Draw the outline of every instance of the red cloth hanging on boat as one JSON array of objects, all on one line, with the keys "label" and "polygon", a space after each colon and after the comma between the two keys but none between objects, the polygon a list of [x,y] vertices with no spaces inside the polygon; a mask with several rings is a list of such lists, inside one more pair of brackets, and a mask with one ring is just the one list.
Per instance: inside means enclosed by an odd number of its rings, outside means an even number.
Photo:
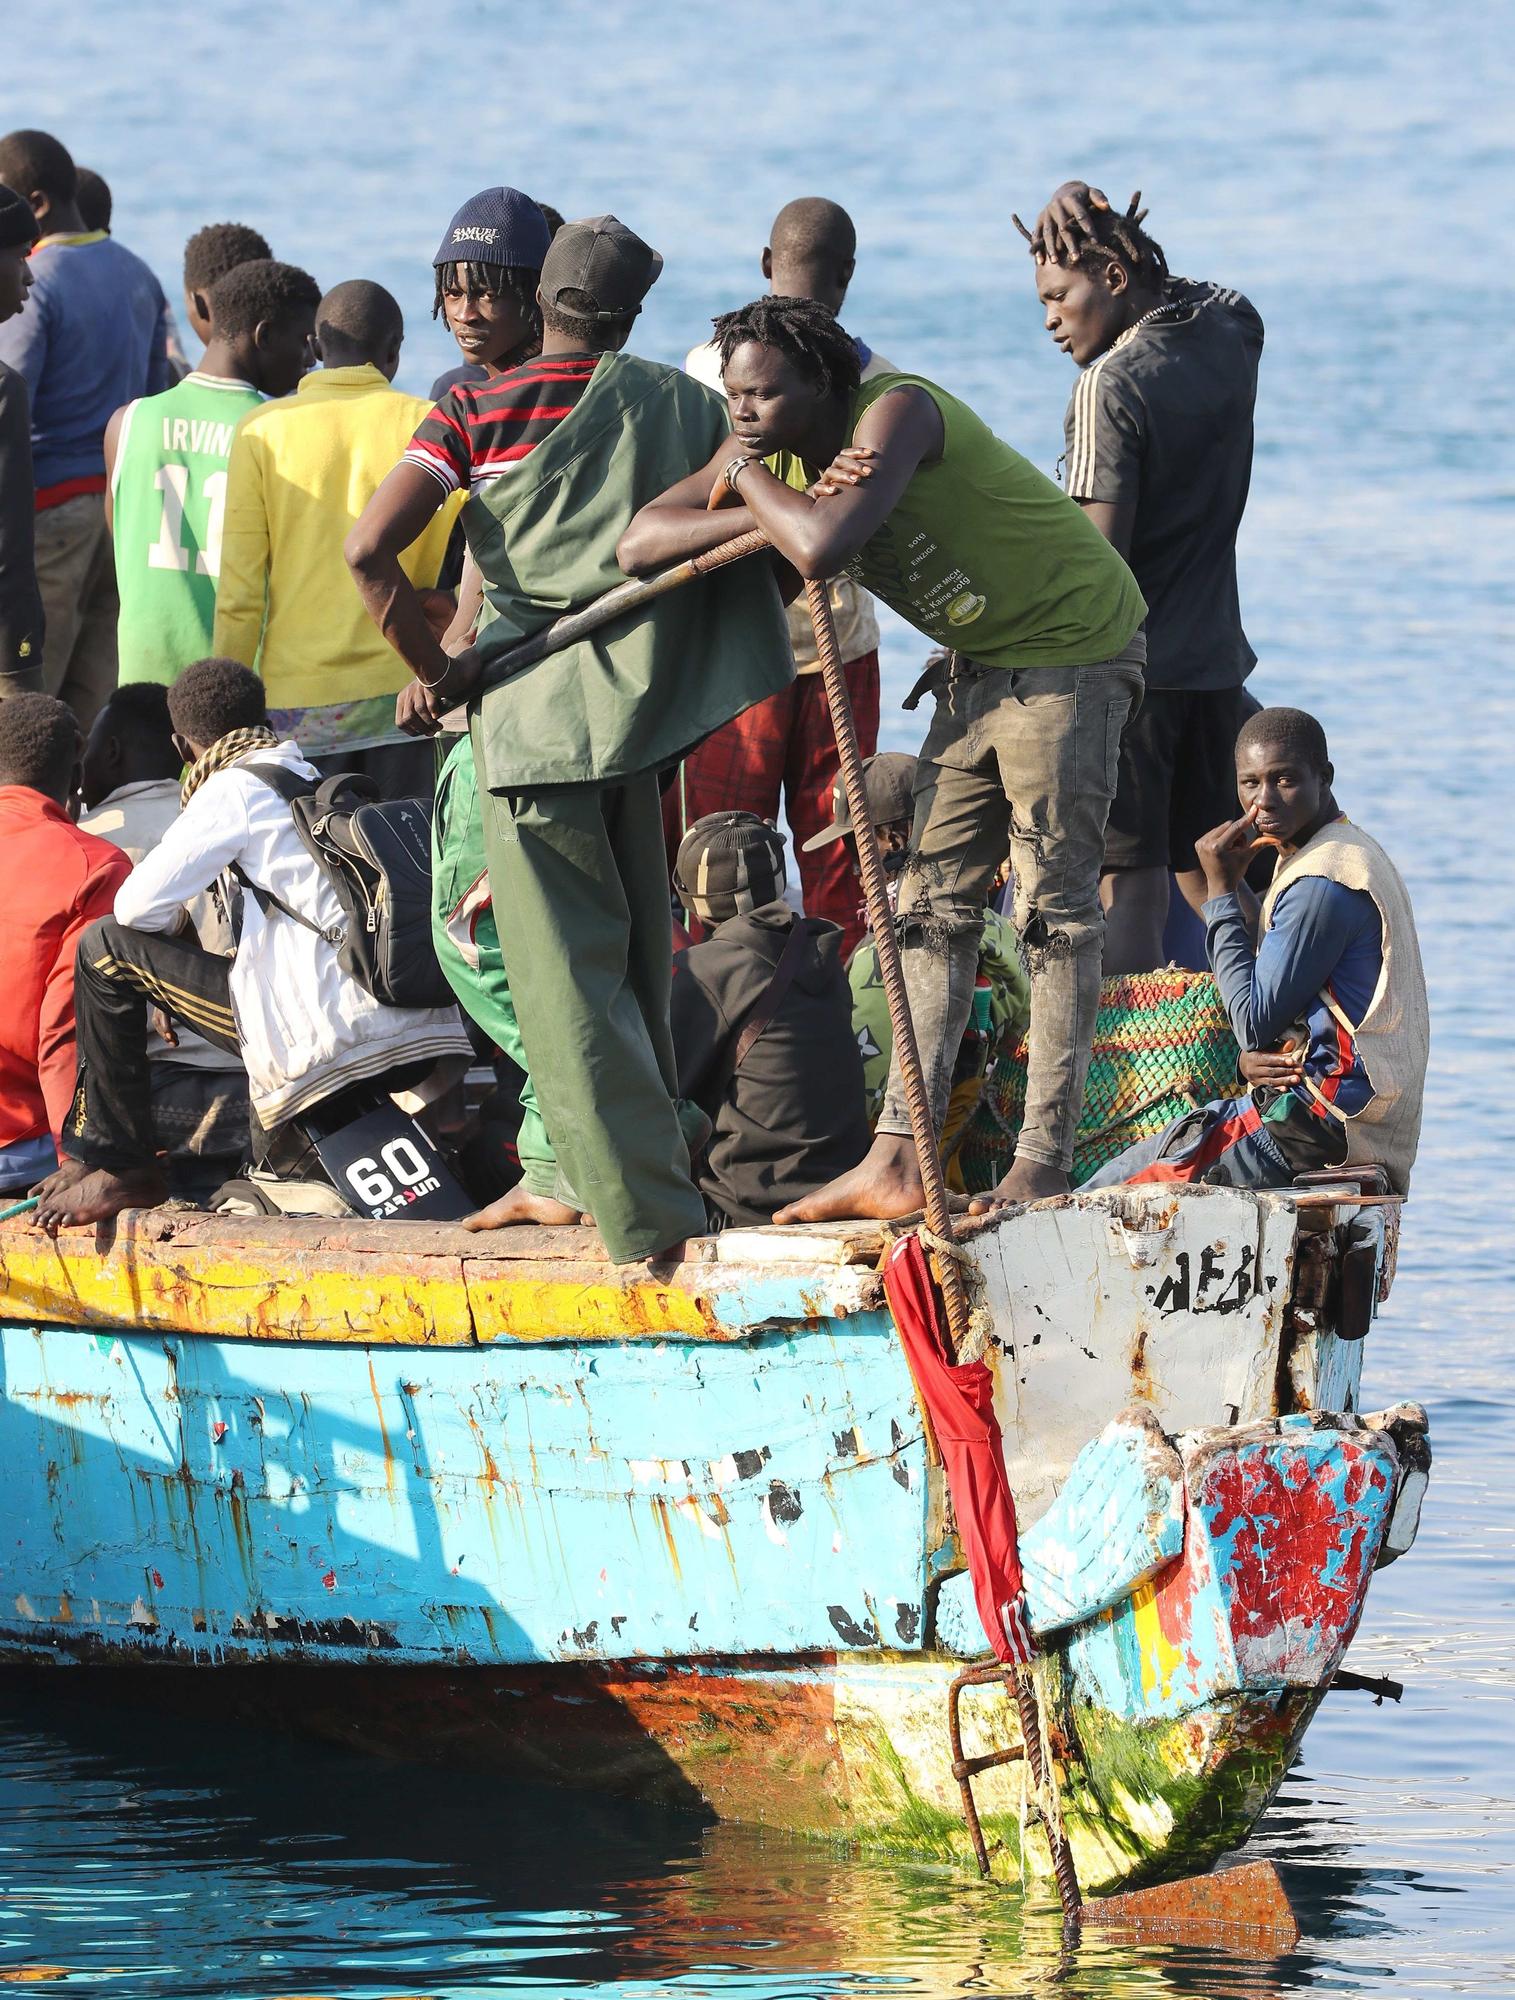
[{"label": "red cloth hanging on boat", "polygon": [[885,1292],[918,1392],[930,1415],[941,1452],[960,1537],[973,1581],[976,1605],[992,1649],[1001,1661],[1019,1664],[1031,1659],[1034,1649],[1025,1612],[1016,1513],[1004,1461],[1001,1430],[993,1407],[993,1377],[986,1362],[950,1364],[942,1301],[919,1237],[912,1233],[895,1241],[884,1270]]}]

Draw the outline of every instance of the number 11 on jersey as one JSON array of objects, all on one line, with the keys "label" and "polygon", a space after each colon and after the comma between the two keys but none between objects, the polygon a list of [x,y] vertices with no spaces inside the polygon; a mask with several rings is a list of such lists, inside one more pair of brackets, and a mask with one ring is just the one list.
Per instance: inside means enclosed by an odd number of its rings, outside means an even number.
[{"label": "number 11 on jersey", "polygon": [[[148,548],[148,568],[188,573],[191,553],[184,543],[184,519],[189,495],[190,467],[172,463],[159,466],[154,481],[163,499],[158,537]],[[195,555],[195,573],[215,579],[219,577],[227,482],[227,471],[221,468],[205,476],[200,490],[207,511],[204,544]]]}]

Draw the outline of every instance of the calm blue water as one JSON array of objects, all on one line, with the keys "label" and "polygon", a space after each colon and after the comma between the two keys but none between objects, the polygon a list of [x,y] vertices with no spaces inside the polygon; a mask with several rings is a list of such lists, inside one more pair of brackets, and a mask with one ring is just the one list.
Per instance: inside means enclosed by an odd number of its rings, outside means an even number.
[{"label": "calm blue water", "polygon": [[[799,1845],[223,1733],[10,1696],[0,1782],[0,1981],[37,1967],[106,1996],[563,1994],[773,1996],[898,1993],[1506,1995],[1515,1989],[1515,1716],[1512,1711],[1515,1400],[1507,1197],[1515,846],[1500,814],[1515,785],[1510,539],[1515,513],[1508,327],[1515,316],[1510,13],[1497,5],[1167,4],[856,6],[434,5],[86,7],[73,1],[11,22],[0,123],[49,126],[115,185],[118,232],[173,284],[184,236],[225,215],[251,221],[323,282],[377,276],[401,297],[412,330],[401,385],[420,389],[454,357],[429,320],[430,253],[457,201],[487,180],[514,180],[573,215],[614,208],[667,254],[639,347],[677,361],[717,311],[759,290],[755,260],[776,207],[799,192],[832,194],[857,218],[863,250],[846,321],[892,358],[956,388],[1041,464],[1054,462],[1071,372],[1040,333],[1025,257],[1008,221],[1077,169],[1123,197],[1140,184],[1174,269],[1243,286],[1268,320],[1255,485],[1242,545],[1244,600],[1263,697],[1311,706],[1329,727],[1345,806],[1392,847],[1417,897],[1438,1035],[1424,1144],[1394,1298],[1367,1351],[1368,1398],[1430,1404],[1438,1464],[1418,1549],[1377,1581],[1352,1664],[1410,1684],[1402,1710],[1333,1697],[1257,1841],[1284,1866],[1307,1932],[1294,1958],[1262,1965],[1090,1944],[1060,1963],[1054,1923],[947,1875],[839,1860]],[[920,645],[896,628],[886,638],[886,713],[913,679]],[[892,709],[885,741],[913,749],[913,720]]]}]

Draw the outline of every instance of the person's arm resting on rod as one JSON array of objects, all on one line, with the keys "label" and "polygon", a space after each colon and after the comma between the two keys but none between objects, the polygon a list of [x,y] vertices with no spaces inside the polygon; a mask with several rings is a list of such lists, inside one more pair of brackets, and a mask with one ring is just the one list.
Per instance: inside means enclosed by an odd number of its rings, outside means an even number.
[{"label": "person's arm resting on rod", "polygon": [[840,572],[890,514],[919,466],[940,458],[944,440],[942,418],[929,394],[909,386],[889,392],[865,412],[858,425],[855,442],[847,444],[843,427],[838,441],[830,443],[828,468],[806,493],[788,486],[755,457],[734,473],[731,484],[742,505],[736,511],[705,512],[705,497],[730,463],[755,449],[741,434],[745,398],[733,392],[730,403],[737,435],[715,455],[708,466],[641,509],[620,541],[617,554],[623,569],[638,575],[703,551],[758,526],[802,578],[824,580]]}]

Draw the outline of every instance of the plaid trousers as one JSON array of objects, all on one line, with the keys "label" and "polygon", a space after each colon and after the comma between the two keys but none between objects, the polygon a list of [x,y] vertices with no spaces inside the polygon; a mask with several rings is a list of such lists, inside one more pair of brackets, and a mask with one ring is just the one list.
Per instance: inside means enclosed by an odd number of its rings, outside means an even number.
[{"label": "plaid trousers", "polygon": [[[798,675],[792,684],[726,723],[690,753],[663,799],[664,829],[671,864],[684,830],[709,813],[743,809],[776,821],[782,801],[794,841],[806,913],[835,922],[843,932],[843,956],[849,955],[863,932],[861,886],[841,840],[808,854],[802,850],[805,840],[831,823],[839,765],[820,672]],[[878,742],[880,691],[878,656],[875,649],[844,665],[862,756],[874,754]]]}]

